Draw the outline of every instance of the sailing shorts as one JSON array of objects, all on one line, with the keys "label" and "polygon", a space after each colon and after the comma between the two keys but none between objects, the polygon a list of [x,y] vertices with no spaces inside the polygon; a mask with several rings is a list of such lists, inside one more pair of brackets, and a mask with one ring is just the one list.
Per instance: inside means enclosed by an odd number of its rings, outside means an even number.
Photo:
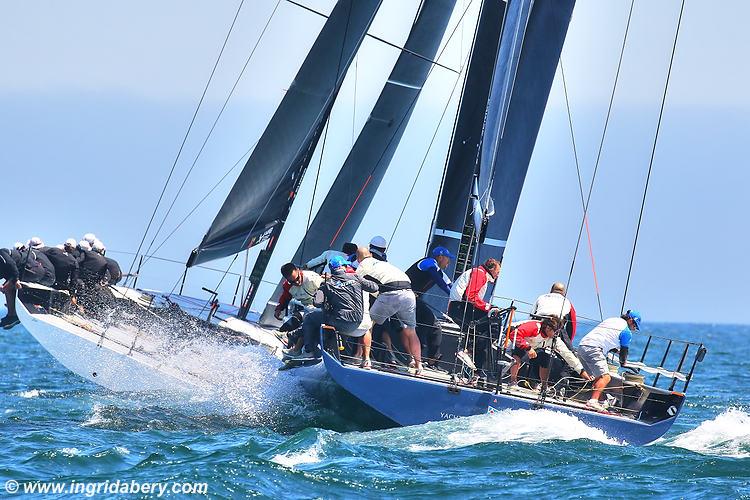
[{"label": "sailing shorts", "polygon": [[[540,348],[535,350],[537,354],[536,358],[532,359],[530,357],[529,362],[539,363],[537,365],[543,368],[548,368],[550,361],[550,357],[549,353],[545,350]],[[528,350],[519,347],[515,347],[512,352],[512,355],[522,359],[528,354]]]},{"label": "sailing shorts", "polygon": [[587,373],[596,378],[609,373],[608,363],[607,362],[604,353],[600,347],[582,345],[578,347],[578,356],[583,366]]},{"label": "sailing shorts", "polygon": [[389,318],[395,315],[402,324],[408,328],[416,328],[416,298],[412,290],[397,290],[388,292],[380,293],[375,302],[370,309],[370,317],[375,324],[382,325]]}]

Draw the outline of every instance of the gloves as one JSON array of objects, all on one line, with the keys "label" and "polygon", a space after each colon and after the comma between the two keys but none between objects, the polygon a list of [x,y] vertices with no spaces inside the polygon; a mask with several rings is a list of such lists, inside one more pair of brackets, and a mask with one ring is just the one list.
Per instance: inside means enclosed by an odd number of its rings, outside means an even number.
[{"label": "gloves", "polygon": [[493,307],[488,310],[487,315],[489,319],[495,319],[499,318],[501,314],[501,310],[497,307]]}]

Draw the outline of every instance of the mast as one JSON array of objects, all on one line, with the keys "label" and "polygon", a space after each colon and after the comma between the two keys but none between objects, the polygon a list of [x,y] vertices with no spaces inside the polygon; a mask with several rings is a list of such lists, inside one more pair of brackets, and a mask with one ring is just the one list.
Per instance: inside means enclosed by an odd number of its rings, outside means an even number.
[{"label": "mast", "polygon": [[[468,267],[489,257],[502,258],[562,48],[575,0],[509,0],[491,75],[491,86],[484,73],[479,90],[486,91],[483,103],[477,101],[471,109],[463,103],[466,99],[475,97],[473,88],[467,85],[458,115],[456,129],[430,242],[431,246],[442,245],[457,254],[457,261],[449,271],[457,275]],[[447,299],[431,297],[433,305],[443,308]],[[495,3],[490,1],[483,4],[483,12]],[[480,29],[474,44],[479,44]],[[475,134],[482,123],[478,137],[469,133]]]}]

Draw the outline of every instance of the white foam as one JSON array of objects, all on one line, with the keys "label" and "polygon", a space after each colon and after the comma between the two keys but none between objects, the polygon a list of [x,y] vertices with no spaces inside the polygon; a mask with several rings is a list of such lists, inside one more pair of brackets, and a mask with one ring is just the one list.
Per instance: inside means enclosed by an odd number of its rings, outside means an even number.
[{"label": "white foam", "polygon": [[95,403],[92,409],[91,416],[85,421],[81,425],[85,427],[92,426],[96,426],[105,423],[106,420],[102,413],[103,406],[97,403]]},{"label": "white foam", "polygon": [[69,457],[76,456],[80,455],[81,454],[80,450],[74,447],[67,447],[60,450],[62,454]]},{"label": "white foam", "polygon": [[317,463],[321,461],[324,456],[323,448],[323,444],[319,436],[314,444],[308,448],[297,452],[288,452],[277,454],[271,458],[271,461],[288,468],[294,468],[299,465]]},{"label": "white foam", "polygon": [[126,447],[120,446],[115,446],[114,449],[118,454],[122,456],[130,454],[130,449],[129,451]]},{"label": "white foam", "polygon": [[584,439],[617,446],[621,443],[609,437],[601,430],[587,425],[574,416],[549,410],[541,410],[504,410],[489,414],[429,423],[418,426],[419,430],[415,432],[415,427],[392,429],[361,434],[354,438],[359,441],[383,442],[415,452],[450,449],[470,446],[483,443],[504,443],[509,442],[536,443],[550,441],[569,441]]},{"label": "white foam", "polygon": [[262,347],[252,346],[229,346],[201,340],[181,345],[179,349],[163,359],[164,362],[175,368],[191,373],[205,383],[206,387],[195,391],[189,395],[189,404],[193,410],[203,410],[214,414],[245,415],[259,414],[269,410],[279,401],[287,401],[300,391],[294,380],[279,375],[278,368],[280,362]]},{"label": "white foam", "polygon": [[16,393],[17,396],[28,399],[35,398],[47,392],[43,390],[33,389]]},{"label": "white foam", "polygon": [[750,457],[750,414],[739,408],[729,408],[712,420],[702,422],[697,428],[665,441],[666,445],[690,450],[702,454],[723,456],[737,458],[745,458]]}]

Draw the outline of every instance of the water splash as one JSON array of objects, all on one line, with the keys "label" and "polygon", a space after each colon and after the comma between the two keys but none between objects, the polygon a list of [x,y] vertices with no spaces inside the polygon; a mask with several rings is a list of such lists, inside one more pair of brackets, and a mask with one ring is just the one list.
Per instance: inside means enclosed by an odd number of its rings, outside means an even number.
[{"label": "water splash", "polygon": [[712,420],[702,422],[697,428],[665,441],[666,446],[678,447],[706,455],[715,455],[736,458],[745,458],[750,457],[750,414],[739,408],[729,408]]}]

